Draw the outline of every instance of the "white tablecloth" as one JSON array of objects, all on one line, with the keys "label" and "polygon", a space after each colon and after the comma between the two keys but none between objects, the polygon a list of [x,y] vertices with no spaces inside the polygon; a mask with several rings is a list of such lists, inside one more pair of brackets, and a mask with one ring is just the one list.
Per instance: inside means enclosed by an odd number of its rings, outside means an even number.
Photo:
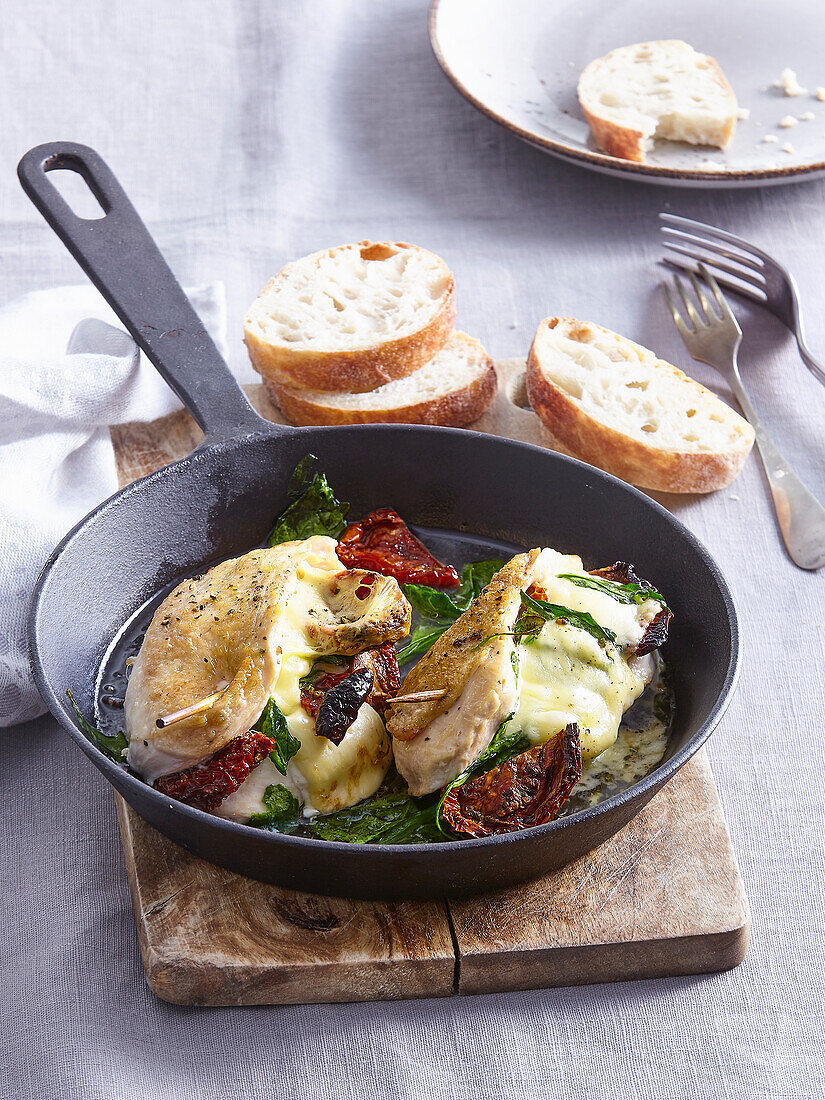
[{"label": "white tablecloth", "polygon": [[[802,1098],[822,1096],[823,756],[825,696],[825,578],[795,570],[782,551],[756,457],[732,487],[709,498],[666,501],[709,546],[733,585],[742,618],[745,655],[739,694],[710,744],[710,755],[751,901],[754,934],[749,956],[738,970],[717,976],[438,1001],[237,1010],[181,1009],[157,1002],[144,983],[109,788],[47,718],[0,736],[4,820],[0,872],[4,917],[0,1006],[0,1096],[69,1100],[230,1098],[534,1098]],[[239,320],[247,303],[282,262],[316,249],[364,237],[408,239],[443,254],[457,276],[460,327],[481,338],[496,357],[525,354],[538,319],[552,312],[594,319],[652,347],[705,380],[710,374],[687,361],[658,291],[656,214],[662,207],[715,222],[764,245],[794,268],[808,309],[811,345],[825,355],[820,289],[825,262],[825,183],[757,191],[702,193],[614,181],[560,163],[522,144],[467,105],[442,76],[429,50],[424,0],[178,0],[174,3],[12,0],[3,7],[0,102],[4,103],[0,198],[0,298],[78,279],[78,269],[23,196],[13,174],[17,156],[37,142],[61,137],[86,142],[102,151],[140,209],[182,282],[224,280],[228,288],[232,366],[245,372]],[[743,369],[757,406],[788,457],[825,500],[825,392],[802,366],[788,334],[771,318],[744,310]]]}]

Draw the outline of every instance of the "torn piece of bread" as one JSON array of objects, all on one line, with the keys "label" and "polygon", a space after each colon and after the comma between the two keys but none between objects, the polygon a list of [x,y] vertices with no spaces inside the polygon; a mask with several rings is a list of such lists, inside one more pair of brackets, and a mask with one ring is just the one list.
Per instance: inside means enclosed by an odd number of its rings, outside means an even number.
[{"label": "torn piece of bread", "polygon": [[479,418],[489,407],[495,395],[497,382],[493,361],[479,342],[463,333],[456,331],[430,361],[411,374],[364,393],[330,393],[297,389],[266,378],[264,385],[271,399],[277,403],[286,417],[295,425],[394,422],[462,426]]},{"label": "torn piece of bread", "polygon": [[717,490],[729,484],[739,472],[754,442],[754,433],[749,423],[710,391],[644,347],[598,325],[569,318],[550,317],[540,322],[528,358],[526,381],[529,402],[547,427],[569,453],[640,487],[668,492],[701,493]]},{"label": "torn piece of bread", "polygon": [[455,318],[454,279],[445,262],[432,253],[408,243],[362,241],[325,250],[286,265],[265,287],[244,318],[244,337],[252,364],[265,380],[304,389],[337,392],[365,392],[412,373],[433,358],[452,332]]},{"label": "torn piece of bread", "polygon": [[738,108],[736,97],[715,58],[699,53],[682,40],[642,43],[620,48],[590,63],[579,78],[578,91],[580,105],[597,143],[611,156],[643,163],[656,138],[724,148],[730,144],[736,127]]}]

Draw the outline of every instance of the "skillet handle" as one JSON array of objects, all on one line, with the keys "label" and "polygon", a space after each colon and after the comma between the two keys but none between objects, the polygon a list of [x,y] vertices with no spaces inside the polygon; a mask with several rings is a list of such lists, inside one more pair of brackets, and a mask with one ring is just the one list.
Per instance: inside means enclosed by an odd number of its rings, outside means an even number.
[{"label": "skillet handle", "polygon": [[[226,437],[274,428],[253,410],[131,202],[104,160],[91,148],[71,142],[52,142],[32,148],[19,162],[18,171],[21,186],[156,368],[186,405],[208,437]],[[105,213],[98,220],[78,217],[47,176],[55,169],[69,169],[81,175]]]}]

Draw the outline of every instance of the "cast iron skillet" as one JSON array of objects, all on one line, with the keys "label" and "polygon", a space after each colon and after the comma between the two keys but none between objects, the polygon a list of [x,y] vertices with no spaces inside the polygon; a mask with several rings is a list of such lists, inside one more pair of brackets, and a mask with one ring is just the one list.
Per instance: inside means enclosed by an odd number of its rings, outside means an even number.
[{"label": "cast iron skillet", "polygon": [[[620,830],[700,747],[720,719],[735,685],[739,647],[736,614],[728,587],[708,552],[680,522],[645,495],[591,466],[543,449],[463,430],[392,425],[288,429],[265,422],[253,411],[112,172],[93,150],[60,141],[36,147],[21,159],[18,175],[28,195],[204,430],[206,439],[192,455],[129,486],[101,505],[65,537],[43,570],[34,595],[30,626],[32,662],[38,687],[54,715],[101,772],[142,817],[179,844],[222,866],[265,881],[317,893],[385,899],[453,896],[504,887],[547,873],[587,852]],[[667,759],[645,780],[591,809],[524,832],[430,846],[356,846],[275,834],[224,821],[164,797],[100,753],[76,726],[64,692],[71,686],[84,713],[93,714],[98,671],[110,644],[124,625],[159,589],[260,544],[285,502],[286,481],[297,461],[309,452],[317,455],[341,498],[351,501],[354,518],[377,507],[394,506],[410,523],[527,547],[541,545],[582,554],[589,567],[629,559],[666,594],[676,616],[665,656],[674,676],[677,714]],[[58,167],[80,172],[106,213],[100,220],[82,220],[71,211],[46,175]]]}]

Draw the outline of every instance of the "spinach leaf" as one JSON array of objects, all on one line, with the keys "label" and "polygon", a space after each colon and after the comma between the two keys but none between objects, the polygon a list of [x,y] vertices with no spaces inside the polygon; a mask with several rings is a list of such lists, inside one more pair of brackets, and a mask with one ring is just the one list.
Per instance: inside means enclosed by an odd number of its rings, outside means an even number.
[{"label": "spinach leaf", "polygon": [[301,742],[291,734],[285,717],[276,704],[274,698],[270,698],[260,718],[253,728],[275,741],[276,747],[269,754],[270,759],[281,774],[285,776],[289,760],[301,749]]},{"label": "spinach leaf", "polygon": [[102,752],[118,763],[124,763],[123,750],[128,749],[128,742],[124,733],[120,731],[113,735],[105,734],[86,719],[75,700],[71,691],[67,689],[66,693],[75,712],[79,725],[82,730]]},{"label": "spinach leaf", "polygon": [[444,591],[429,586],[416,584],[402,584],[402,591],[414,609],[427,618],[437,620],[443,620],[448,624],[458,618],[465,608],[460,606]]},{"label": "spinach leaf", "polygon": [[608,628],[602,626],[587,612],[581,612],[562,606],[535,599],[522,590],[521,595],[522,610],[514,625],[514,630],[499,632],[488,636],[472,648],[476,651],[496,638],[510,636],[514,637],[517,645],[533,643],[538,637],[545,623],[550,621],[561,620],[572,626],[586,631],[598,641],[615,645],[617,640],[615,633]]},{"label": "spinach leaf", "polygon": [[442,823],[441,811],[445,800],[451,791],[461,786],[475,776],[487,773],[530,747],[530,739],[519,730],[508,729],[513,717],[512,712],[504,720],[498,728],[487,748],[461,773],[448,784],[442,791],[438,802],[436,820],[439,830],[445,835],[452,835],[448,827]]},{"label": "spinach leaf", "polygon": [[268,546],[274,546],[287,541],[302,540],[319,534],[337,538],[345,528],[349,504],[338,502],[323,472],[315,470],[318,459],[313,455],[307,455],[296,467],[291,477],[288,492],[289,503],[276,521],[267,541]]},{"label": "spinach leaf", "polygon": [[313,835],[321,839],[358,844],[374,843],[391,844],[421,843],[442,839],[436,825],[436,797],[413,798],[406,790],[372,797],[354,806],[314,819],[310,826]]},{"label": "spinach leaf", "polygon": [[471,598],[475,598],[490,581],[494,575],[507,564],[507,559],[500,559],[494,558],[470,563],[463,568],[462,575],[462,590],[469,583],[471,591]]},{"label": "spinach leaf", "polygon": [[409,584],[401,585],[406,597],[421,617],[412,633],[398,652],[399,664],[403,664],[418,655],[427,651],[438,638],[467,608],[489,582],[493,575],[507,563],[502,559],[490,559],[466,564],[463,568],[461,587],[451,596],[444,591],[430,586]]},{"label": "spinach leaf", "polygon": [[574,574],[559,574],[559,578],[570,582],[579,587],[591,589],[607,595],[622,604],[640,604],[649,599],[658,601],[663,607],[667,608],[663,596],[651,587],[632,583],[622,583],[604,578]]},{"label": "spinach leaf", "polygon": [[250,817],[248,824],[257,827],[278,826],[295,817],[300,809],[299,802],[287,788],[280,784],[271,784],[266,787],[262,800],[266,808],[264,812],[257,813]]},{"label": "spinach leaf", "polygon": [[[526,613],[539,617],[545,622],[555,620],[561,620],[574,627],[585,631],[601,642],[615,644],[617,639],[615,633],[597,623],[590,613],[578,611],[530,597],[524,590],[521,594],[521,601]],[[515,629],[518,634],[519,624],[518,620]],[[526,633],[533,633],[533,627]]]},{"label": "spinach leaf", "polygon": [[397,658],[400,665],[429,650],[434,643],[448,627],[449,623],[440,623],[430,620],[426,620],[419,623],[406,640],[406,644],[397,651]]},{"label": "spinach leaf", "polygon": [[489,582],[494,574],[507,563],[502,559],[490,559],[482,561],[469,563],[463,567],[461,585],[452,597],[443,590],[424,585],[408,584],[402,586],[405,595],[414,608],[423,615],[436,620],[454,621],[467,609],[472,601]]}]

